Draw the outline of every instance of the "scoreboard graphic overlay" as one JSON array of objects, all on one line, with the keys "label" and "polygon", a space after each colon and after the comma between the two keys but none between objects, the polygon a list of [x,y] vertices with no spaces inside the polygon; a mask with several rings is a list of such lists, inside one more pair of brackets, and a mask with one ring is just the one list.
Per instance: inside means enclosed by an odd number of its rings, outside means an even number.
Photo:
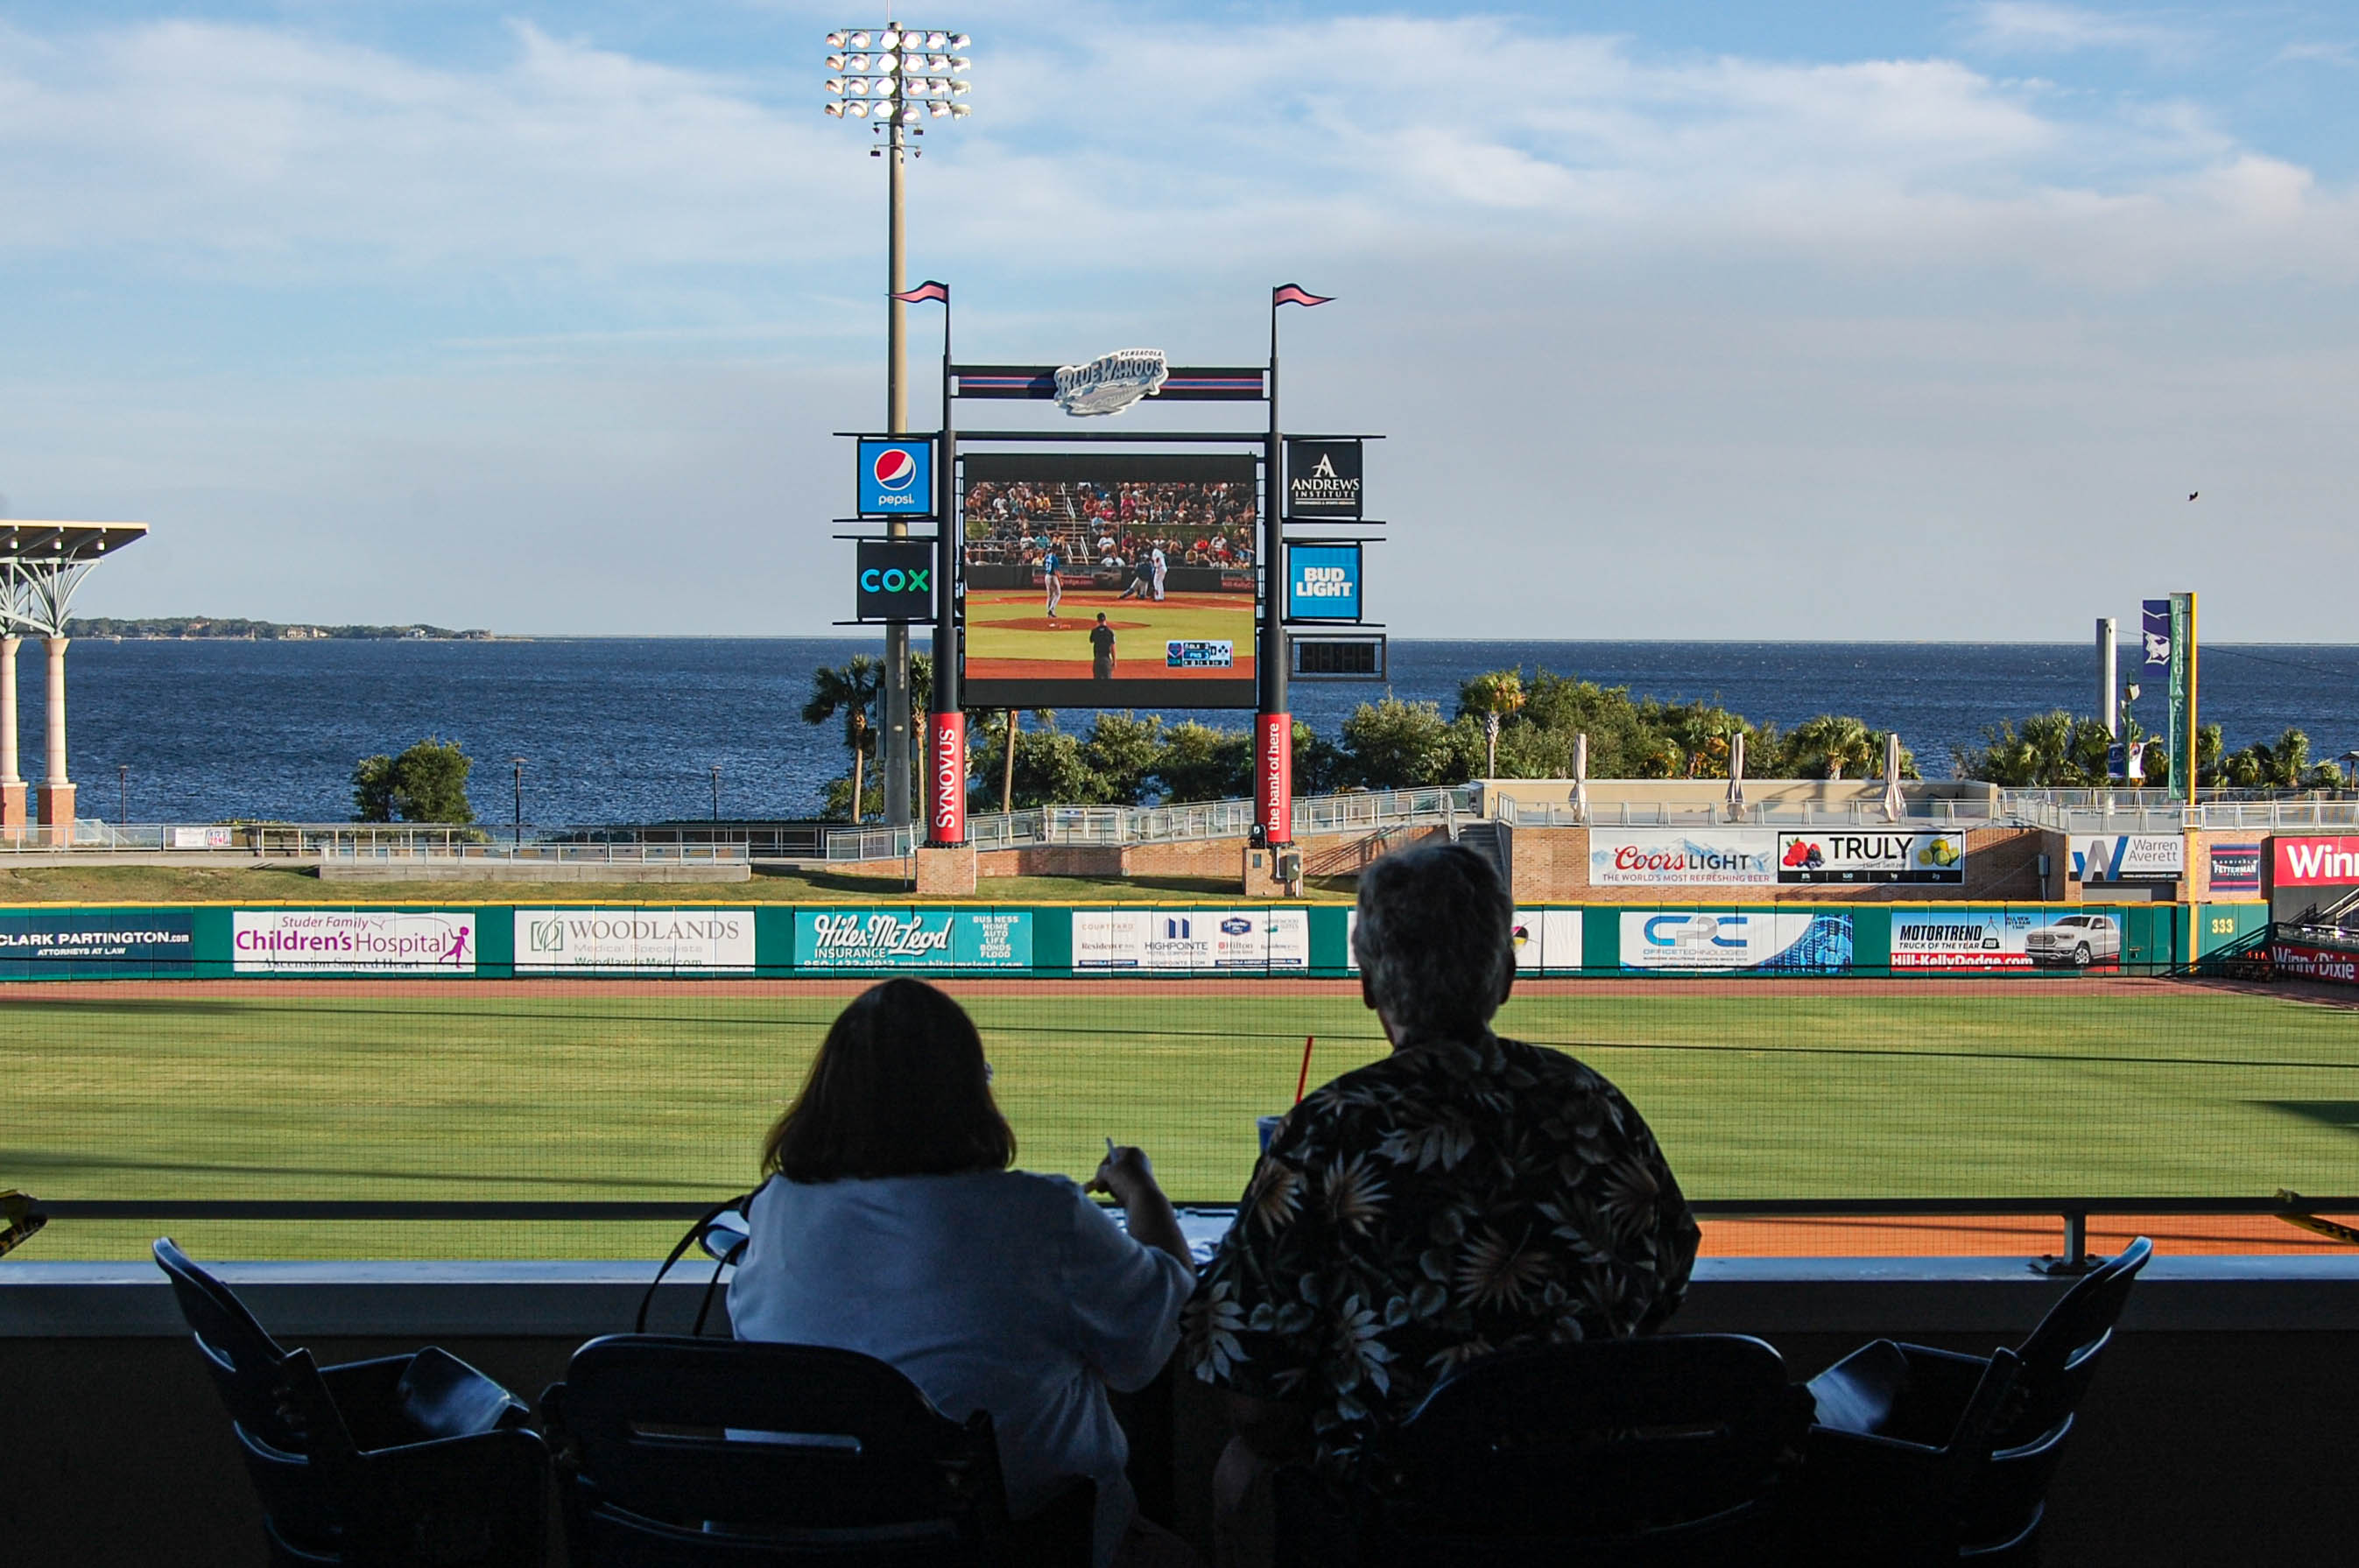
[{"label": "scoreboard graphic overlay", "polygon": [[1256,553],[1261,544],[1254,457],[1108,452],[1078,454],[974,454],[962,457],[965,610],[962,701],[970,707],[1251,708],[1256,706]]}]

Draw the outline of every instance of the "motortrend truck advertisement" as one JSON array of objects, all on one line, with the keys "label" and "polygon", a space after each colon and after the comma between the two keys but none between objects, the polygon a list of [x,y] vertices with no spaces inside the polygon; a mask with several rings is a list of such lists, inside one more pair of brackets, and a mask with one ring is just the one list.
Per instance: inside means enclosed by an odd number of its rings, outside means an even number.
[{"label": "motortrend truck advertisement", "polygon": [[1891,913],[1891,967],[1895,969],[1979,970],[2031,968],[2035,964],[2027,942],[2032,931],[2044,924],[2044,917],[2035,913],[1992,909],[1935,907]]},{"label": "motortrend truck advertisement", "polygon": [[1072,963],[1075,969],[1242,969],[1303,970],[1310,967],[1309,912],[1301,909],[1272,910],[1074,910],[1072,916]]},{"label": "motortrend truck advertisement", "polygon": [[473,975],[477,962],[476,916],[473,911],[240,911],[233,912],[233,971],[239,973],[333,973]]},{"label": "motortrend truck advertisement", "polygon": [[1788,884],[1844,883],[1962,884],[1965,856],[1963,834],[1960,833],[1868,831],[1785,833],[1777,835],[1777,881]]},{"label": "motortrend truck advertisement", "polygon": [[188,911],[104,910],[0,914],[0,979],[132,978],[190,974],[193,968],[193,919]]},{"label": "motortrend truck advertisement", "polygon": [[752,972],[756,963],[754,912],[750,909],[517,909],[514,915],[514,968],[518,973],[550,973],[581,969]]},{"label": "motortrend truck advertisement", "polygon": [[1777,835],[1766,830],[1729,829],[1631,829],[1598,827],[1591,831],[1590,882],[1597,886],[1772,885],[1778,880],[1776,870]]},{"label": "motortrend truck advertisement", "polygon": [[1751,971],[1820,973],[1849,972],[1854,957],[1852,913],[1621,913],[1620,916],[1620,958],[1624,971],[1701,973]]},{"label": "motortrend truck advertisement", "polygon": [[1032,914],[1029,911],[859,910],[796,912],[793,963],[797,968],[842,969],[972,968],[1028,968],[1033,961]]}]

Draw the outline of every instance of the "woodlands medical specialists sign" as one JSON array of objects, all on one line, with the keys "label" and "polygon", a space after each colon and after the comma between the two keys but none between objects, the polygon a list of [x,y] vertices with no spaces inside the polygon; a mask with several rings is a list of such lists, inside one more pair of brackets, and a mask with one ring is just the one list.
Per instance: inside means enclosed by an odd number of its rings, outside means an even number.
[{"label": "woodlands medical specialists sign", "polygon": [[675,972],[751,972],[756,966],[755,917],[752,909],[603,910],[516,909],[514,913],[514,968],[517,973],[552,973],[576,969],[654,970]]}]

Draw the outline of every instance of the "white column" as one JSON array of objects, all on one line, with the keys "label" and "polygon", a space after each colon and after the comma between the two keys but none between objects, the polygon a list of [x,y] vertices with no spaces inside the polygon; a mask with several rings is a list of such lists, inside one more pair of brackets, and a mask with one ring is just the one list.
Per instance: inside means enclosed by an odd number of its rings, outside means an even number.
[{"label": "white column", "polygon": [[46,745],[47,756],[45,784],[54,789],[70,784],[67,769],[67,716],[65,656],[71,639],[63,637],[44,638],[47,661]]},{"label": "white column", "polygon": [[17,654],[21,639],[14,634],[0,635],[0,785],[18,785],[23,783],[19,771],[18,730]]}]

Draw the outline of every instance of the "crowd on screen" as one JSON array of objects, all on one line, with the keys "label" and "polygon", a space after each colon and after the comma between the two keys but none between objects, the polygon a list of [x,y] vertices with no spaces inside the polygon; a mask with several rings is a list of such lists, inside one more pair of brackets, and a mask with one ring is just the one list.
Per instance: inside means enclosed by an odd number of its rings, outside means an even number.
[{"label": "crowd on screen", "polygon": [[1251,484],[1225,481],[1030,482],[979,481],[968,486],[965,501],[966,560],[971,564],[1006,564],[1044,568],[1052,555],[1062,571],[1129,576],[1161,553],[1167,566],[1248,568],[1254,562],[1256,503]]},{"label": "crowd on screen", "polygon": [[[1350,1485],[1395,1424],[1455,1368],[1495,1350],[1649,1332],[1681,1303],[1701,1235],[1675,1178],[1641,1116],[1610,1082],[1566,1054],[1499,1037],[1489,1025],[1514,984],[1513,906],[1490,861],[1451,843],[1383,855],[1363,873],[1352,943],[1364,996],[1392,1046],[1391,1054],[1311,1091],[1270,1132],[1225,1237],[1199,1267],[1143,1149],[1114,1143],[1087,1186],[1016,1169],[1016,1132],[997,1109],[978,1031],[952,999],[916,979],[893,979],[862,995],[839,1017],[765,1152],[766,1183],[748,1206],[752,1239],[729,1293],[736,1335],[848,1348],[893,1363],[954,1419],[983,1408],[994,1417],[1011,1509],[1020,1519],[1075,1476],[1096,1482],[1096,1563],[1128,1568],[1200,1563],[1189,1545],[1138,1516],[1108,1391],[1144,1388],[1168,1363],[1223,1392],[1234,1433],[1213,1478],[1215,1536],[1222,1568],[1259,1568],[1273,1557],[1272,1475],[1288,1465]],[[1113,1198],[1125,1225],[1088,1200],[1091,1190]]]}]

